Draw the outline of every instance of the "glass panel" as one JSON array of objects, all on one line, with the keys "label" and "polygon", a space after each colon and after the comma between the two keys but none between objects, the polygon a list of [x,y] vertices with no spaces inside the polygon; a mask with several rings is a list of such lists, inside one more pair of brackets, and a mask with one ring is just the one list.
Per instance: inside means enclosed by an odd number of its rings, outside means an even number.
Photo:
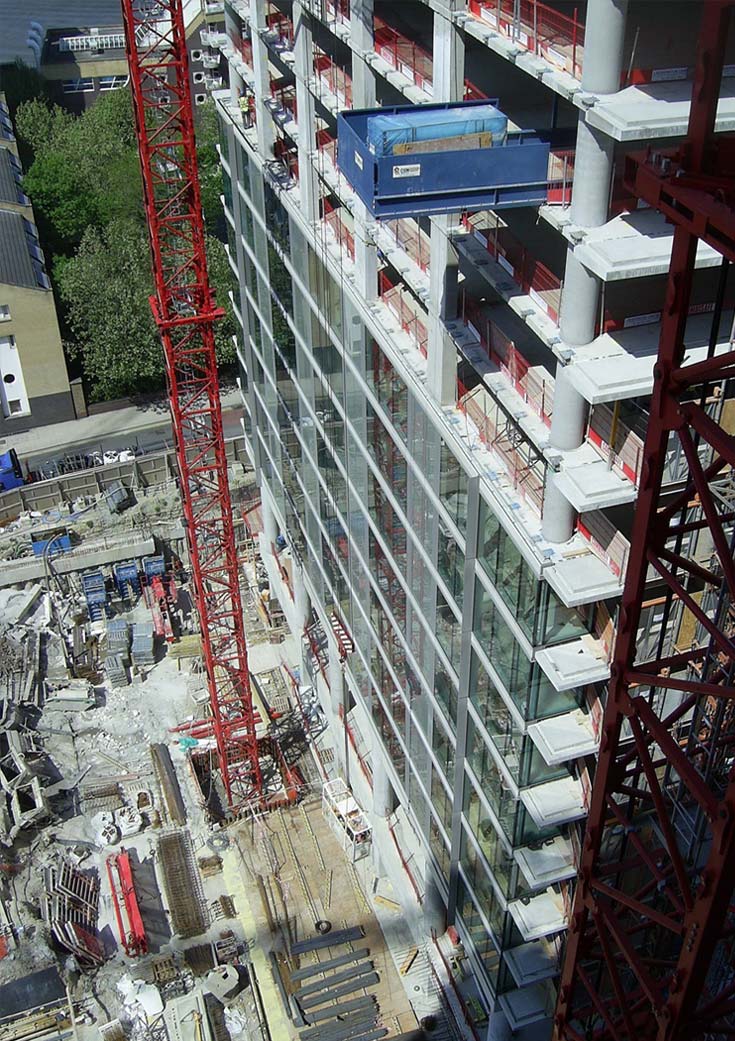
[{"label": "glass panel", "polygon": [[464,577],[464,553],[451,535],[443,529],[440,521],[438,537],[438,557],[437,564],[439,573],[444,580],[450,593],[457,605],[461,608],[463,601]]},{"label": "glass panel", "polygon": [[590,626],[579,609],[567,608],[559,599],[548,583],[543,583],[542,599],[543,607],[542,613],[543,621],[540,643],[546,645],[564,642],[578,638],[590,631]]},{"label": "glass panel", "polygon": [[459,674],[461,654],[461,638],[462,630],[461,621],[456,615],[439,590],[437,588],[436,599],[436,634],[440,643],[456,673]]},{"label": "glass panel", "polygon": [[266,225],[270,233],[283,249],[288,253],[290,246],[289,219],[286,211],[275,192],[267,182],[263,180]]},{"label": "glass panel", "polygon": [[485,915],[492,930],[499,941],[502,940],[505,914],[485,868],[476,851],[463,829],[460,850],[460,863],[477,900],[479,906]]},{"label": "glass panel", "polygon": [[514,864],[512,856],[508,855],[503,846],[499,835],[491,818],[487,815],[477,794],[473,791],[470,797],[467,811],[465,815],[469,825],[500,889],[507,898],[511,895],[512,875]]},{"label": "glass panel", "polygon": [[[505,779],[502,775],[480,733],[468,718],[468,742],[467,759],[473,770],[487,802],[495,814],[506,835],[509,842],[513,843],[517,805]],[[477,793],[467,777],[465,783],[465,814],[469,819],[470,813],[480,813]]]},{"label": "glass panel", "polygon": [[455,681],[446,670],[440,660],[437,658],[435,667],[434,684],[434,693],[437,700],[444,709],[447,718],[456,732],[458,694]]},{"label": "glass panel", "polygon": [[462,534],[466,533],[467,507],[467,494],[468,480],[466,475],[444,441],[442,440],[441,445],[440,468],[440,496],[442,503]]},{"label": "glass panel", "polygon": [[457,907],[457,914],[470,938],[470,942],[487,975],[491,987],[495,990],[500,958],[495,946],[483,922],[467,887],[461,877],[458,884]]}]

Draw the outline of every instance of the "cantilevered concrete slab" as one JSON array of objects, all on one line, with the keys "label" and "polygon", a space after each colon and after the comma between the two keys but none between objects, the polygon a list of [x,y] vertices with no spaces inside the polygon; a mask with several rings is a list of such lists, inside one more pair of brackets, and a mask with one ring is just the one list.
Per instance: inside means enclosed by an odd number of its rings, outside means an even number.
[{"label": "cantilevered concrete slab", "polygon": [[546,939],[541,939],[522,944],[506,951],[505,956],[506,963],[517,985],[521,987],[552,977],[558,972],[558,956],[554,943]]},{"label": "cantilevered concrete slab", "polygon": [[508,904],[508,909],[524,940],[529,941],[564,930],[567,925],[562,898],[552,888],[545,892],[533,897],[513,901]]},{"label": "cantilevered concrete slab", "polygon": [[535,722],[528,727],[528,733],[547,765],[557,765],[587,755],[596,754],[600,742],[594,731],[590,717],[579,709],[575,711]]},{"label": "cantilevered concrete slab", "polygon": [[542,843],[533,846],[526,846],[514,851],[513,855],[528,885],[534,890],[546,888],[547,886],[574,876],[576,872],[575,858],[569,838],[559,835]]},{"label": "cantilevered concrete slab", "polygon": [[610,468],[591,443],[586,442],[577,448],[566,452],[555,449],[546,449],[545,456],[560,466],[560,472],[557,476],[557,485],[567,500],[581,513],[602,509],[634,501],[637,494],[634,483]]},{"label": "cantilevered concrete slab", "polygon": [[[651,395],[653,386],[653,368],[657,354],[660,334],[660,322],[653,316],[651,322],[602,334],[586,346],[573,349],[573,355],[569,368],[569,378],[577,390],[590,404],[594,404]],[[712,318],[711,312],[689,316],[685,337],[685,364],[706,359]],[[729,334],[733,319],[732,312],[725,312],[720,325],[719,340],[716,350],[718,354],[730,351]]]},{"label": "cantilevered concrete slab", "polygon": [[581,782],[570,776],[544,784],[521,790],[520,799],[539,828],[571,822],[586,816],[587,811],[585,806]]},{"label": "cantilevered concrete slab", "polygon": [[590,637],[583,637],[577,640],[536,651],[535,659],[556,690],[561,692],[592,683],[605,681],[609,678],[610,670],[601,644]]},{"label": "cantilevered concrete slab", "polygon": [[[638,141],[683,136],[687,129],[693,84],[689,79],[672,82],[659,82],[627,87],[614,95],[599,96],[581,91],[575,94],[573,100],[578,107],[586,110],[586,121],[618,141]],[[722,80],[715,128],[716,132],[735,131],[735,79],[727,78]]]},{"label": "cantilevered concrete slab", "polygon": [[[553,226],[559,229],[574,246],[576,258],[605,282],[667,274],[669,268],[673,239],[673,228],[662,215],[651,209],[642,209],[620,214],[598,227],[586,228],[571,222],[571,209],[547,205],[540,208],[540,214]],[[721,262],[721,255],[701,241],[697,251],[696,268],[717,267]]]},{"label": "cantilevered concrete slab", "polygon": [[[567,607],[573,607],[622,595],[622,579],[613,572],[608,565],[593,553],[589,548],[583,549],[577,548],[577,552],[568,558],[557,561],[544,572],[547,581]],[[575,536],[581,543],[581,537]]]}]

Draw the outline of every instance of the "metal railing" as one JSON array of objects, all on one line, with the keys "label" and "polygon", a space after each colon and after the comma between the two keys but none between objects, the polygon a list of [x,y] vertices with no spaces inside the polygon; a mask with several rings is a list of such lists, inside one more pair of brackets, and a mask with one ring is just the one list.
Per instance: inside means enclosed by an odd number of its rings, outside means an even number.
[{"label": "metal railing", "polygon": [[536,0],[470,0],[470,13],[481,22],[490,26],[536,55],[543,57],[558,68],[569,73],[577,79],[581,79],[583,60],[585,26],[578,16],[576,7],[570,17]]}]

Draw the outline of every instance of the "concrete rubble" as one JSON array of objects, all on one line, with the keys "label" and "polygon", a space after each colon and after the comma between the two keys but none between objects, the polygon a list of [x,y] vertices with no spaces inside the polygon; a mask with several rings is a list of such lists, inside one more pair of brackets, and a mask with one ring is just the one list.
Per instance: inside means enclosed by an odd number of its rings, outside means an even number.
[{"label": "concrete rubble", "polygon": [[[303,644],[290,636],[272,595],[264,600],[263,571],[252,543],[244,548],[246,621],[266,793],[277,809],[266,818],[229,819],[211,737],[207,688],[188,579],[184,541],[163,525],[149,564],[175,577],[177,630],[172,641],[160,636],[145,597],[146,556],[131,557],[130,541],[115,562],[63,571],[51,567],[45,577],[0,590],[0,994],[9,986],[11,1017],[0,1008],[0,1037],[52,1041],[63,1027],[85,1041],[295,1041],[335,1035],[339,1025],[324,1007],[321,989],[307,971],[313,959],[340,958],[348,949],[370,948],[355,984],[343,972],[325,981],[324,994],[333,993],[355,1030],[369,1027],[376,1038],[411,1030],[417,1023],[366,897],[371,878],[358,879],[341,838],[322,813],[322,769],[310,743],[309,720],[317,733],[318,703],[299,680]],[[50,1020],[33,1005],[30,982],[50,972],[56,1004]],[[316,919],[344,921],[331,938],[314,935]],[[299,990],[298,971],[305,971],[301,1004],[289,999],[283,986]],[[104,512],[117,532],[136,507],[119,516]],[[27,530],[18,524],[5,541]],[[331,754],[333,778],[340,762]],[[278,852],[269,837],[278,831]]]}]

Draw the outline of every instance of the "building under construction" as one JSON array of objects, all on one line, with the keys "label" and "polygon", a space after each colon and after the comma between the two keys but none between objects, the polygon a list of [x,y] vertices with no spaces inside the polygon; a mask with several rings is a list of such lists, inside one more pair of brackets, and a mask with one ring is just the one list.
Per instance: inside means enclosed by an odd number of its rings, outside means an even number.
[{"label": "building under construction", "polygon": [[[730,720],[732,555],[732,403],[730,399],[732,198],[727,138],[709,139],[732,127],[733,38],[726,4],[698,2],[479,0],[385,3],[378,0],[225,1],[225,31],[205,29],[201,42],[229,59],[229,90],[217,95],[233,304],[244,331],[239,347],[247,441],[261,490],[264,563],[292,632],[303,634],[304,661],[332,732],[340,772],[370,816],[375,864],[417,913],[406,916],[416,940],[454,935],[464,951],[461,998],[467,1036],[543,1038],[555,1027],[565,1038],[729,1036],[733,970],[726,932],[732,877]],[[434,182],[420,172],[430,150],[395,137],[390,190],[377,151],[346,148],[345,124],[362,126],[374,109],[484,100],[507,118],[498,139],[462,143]],[[462,170],[482,147],[498,155],[522,130],[546,142],[545,169],[523,199],[480,203]]]}]

